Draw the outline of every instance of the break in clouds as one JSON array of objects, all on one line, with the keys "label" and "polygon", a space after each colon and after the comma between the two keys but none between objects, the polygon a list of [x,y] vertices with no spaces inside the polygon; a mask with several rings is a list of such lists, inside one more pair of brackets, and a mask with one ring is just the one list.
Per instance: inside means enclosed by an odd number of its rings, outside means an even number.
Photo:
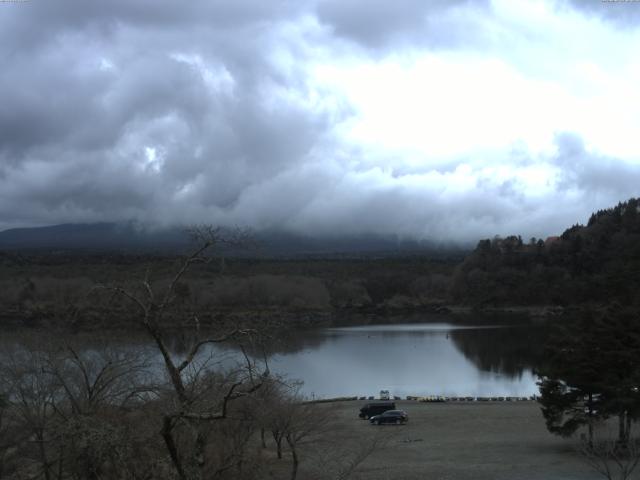
[{"label": "break in clouds", "polygon": [[467,241],[496,234],[550,235],[587,218],[590,212],[636,195],[640,184],[640,109],[638,53],[640,32],[629,18],[640,18],[640,4],[630,2],[495,0],[417,0],[197,1],[119,0],[96,2],[30,0],[0,3],[0,228],[79,222],[135,220],[152,226],[203,222],[314,234],[395,234],[422,239]]}]

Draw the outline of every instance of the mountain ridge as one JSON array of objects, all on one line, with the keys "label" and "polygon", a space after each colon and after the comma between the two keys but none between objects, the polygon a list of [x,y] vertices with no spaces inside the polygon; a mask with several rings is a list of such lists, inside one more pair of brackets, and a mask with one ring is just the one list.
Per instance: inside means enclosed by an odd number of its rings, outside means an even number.
[{"label": "mountain ridge", "polygon": [[[60,224],[43,227],[16,228],[0,231],[0,250],[15,251],[49,251],[116,252],[147,253],[152,252],[166,254],[183,252],[194,246],[185,227],[146,228],[132,222],[119,223],[99,222],[97,223],[76,223]],[[394,255],[432,253],[439,254],[468,252],[470,248],[458,245],[404,239],[391,235],[353,235],[316,237],[279,231],[262,231],[255,234],[256,248],[248,250],[231,250],[233,254],[265,256],[344,255]]]}]

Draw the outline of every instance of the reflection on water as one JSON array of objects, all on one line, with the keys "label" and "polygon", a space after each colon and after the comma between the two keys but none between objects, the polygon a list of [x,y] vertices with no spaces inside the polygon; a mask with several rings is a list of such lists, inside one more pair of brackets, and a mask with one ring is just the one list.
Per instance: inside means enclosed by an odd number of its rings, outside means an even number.
[{"label": "reflection on water", "polygon": [[469,329],[462,331],[453,331],[451,336],[457,348],[482,371],[500,372],[509,376],[519,376],[527,369],[531,370],[542,363],[543,347],[545,341],[546,329],[541,327],[518,326],[514,327],[489,329]]},{"label": "reflection on water", "polygon": [[[321,397],[374,395],[384,388],[395,395],[494,396],[528,396],[537,393],[533,369],[539,364],[544,332],[541,327],[484,325],[470,326],[439,321],[435,323],[405,323],[341,327],[316,330],[278,332],[268,345],[244,345],[246,351],[259,362],[266,356],[272,373],[285,375],[289,380],[303,380],[302,392],[309,396]],[[137,336],[103,338],[95,344],[87,337],[73,339],[80,349],[89,350],[106,344],[129,351],[134,351],[156,359],[155,375],[164,375],[160,356],[147,337],[142,334]],[[229,346],[211,345],[200,355],[203,361],[208,360],[211,369],[230,368],[246,359],[239,349]],[[28,344],[24,344],[25,333],[4,335],[0,342],[0,350],[9,354],[8,346],[22,344],[29,350],[40,344],[44,346],[51,341],[50,335],[32,332]],[[175,355],[183,356],[194,339],[183,333],[177,332],[167,338]]]},{"label": "reflection on water", "polygon": [[528,396],[536,393],[535,377],[532,372],[536,344],[531,341],[532,328],[491,326],[475,327],[437,323],[433,324],[410,324],[376,325],[330,329],[304,333],[308,340],[311,335],[317,342],[309,342],[307,348],[289,353],[274,353],[269,361],[273,371],[304,380],[304,393],[320,397],[351,395],[372,395],[382,389],[389,390],[396,395],[497,396]]}]

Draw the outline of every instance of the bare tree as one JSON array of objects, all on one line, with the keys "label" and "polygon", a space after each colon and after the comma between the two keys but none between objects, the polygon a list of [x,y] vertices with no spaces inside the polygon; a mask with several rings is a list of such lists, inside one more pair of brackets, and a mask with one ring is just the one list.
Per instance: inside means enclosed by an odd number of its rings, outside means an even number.
[{"label": "bare tree", "polygon": [[[155,461],[157,449],[148,449],[146,459],[134,445],[139,435],[131,435],[132,430],[145,431],[126,417],[128,411],[122,407],[137,389],[137,374],[146,366],[138,360],[139,354],[106,349],[88,349],[82,351],[64,343],[44,346],[26,342],[4,351],[0,371],[0,384],[4,389],[5,406],[2,410],[1,434],[6,430],[7,435],[0,435],[0,445],[9,440],[3,453],[13,452],[7,462],[15,478],[76,479],[119,478],[142,478],[135,471],[154,471],[148,466]],[[149,438],[141,438],[138,444],[150,446]]]},{"label": "bare tree", "polygon": [[607,439],[605,440],[595,440],[591,442],[583,442],[579,450],[582,458],[591,468],[608,480],[629,480],[636,469],[640,461],[640,439],[629,439],[625,444],[613,439]]},{"label": "bare tree", "polygon": [[39,474],[46,480],[53,480],[55,473],[54,467],[57,461],[52,452],[51,446],[55,439],[55,425],[57,420],[56,409],[56,404],[59,397],[59,391],[51,375],[43,374],[42,367],[44,363],[44,352],[19,350],[10,355],[5,355],[0,381],[6,387],[9,406],[8,411],[11,418],[7,420],[20,428],[24,435],[20,442],[15,445],[21,457],[21,461],[31,466],[37,466]]},{"label": "bare tree", "polygon": [[227,419],[216,423],[217,428],[210,430],[210,439],[208,453],[208,475],[212,478],[228,478],[233,479],[259,477],[261,463],[258,451],[259,447],[255,444],[255,437],[259,427],[256,416],[256,406],[252,399],[244,398],[235,402]]},{"label": "bare tree", "polygon": [[[217,247],[239,246],[247,243],[249,236],[245,230],[227,231],[209,226],[199,226],[191,229],[189,234],[200,245],[184,259],[168,285],[159,291],[152,284],[148,273],[137,290],[117,286],[103,287],[129,300],[136,309],[138,321],[152,339],[162,357],[164,368],[171,386],[171,401],[167,402],[168,407],[163,416],[161,434],[173,465],[180,479],[199,478],[204,477],[208,422],[227,418],[229,402],[249,395],[258,390],[268,373],[268,369],[258,375],[254,365],[248,361],[244,368],[223,376],[203,373],[210,371],[198,358],[206,346],[225,342],[256,333],[247,329],[234,328],[215,336],[203,336],[197,314],[190,315],[189,321],[195,334],[185,354],[181,356],[173,354],[167,343],[167,321],[180,296],[180,285],[192,265],[211,262],[212,258],[209,253]],[[180,449],[178,429],[190,431],[192,437],[186,449]]]},{"label": "bare tree", "polygon": [[275,379],[270,383],[268,395],[262,399],[262,426],[270,431],[276,444],[276,451],[278,459],[282,459],[283,440],[289,448],[292,462],[291,479],[296,480],[300,463],[300,447],[306,441],[321,434],[325,425],[326,421],[317,404],[306,402],[300,393],[302,382],[287,382],[282,379]]},{"label": "bare tree", "polygon": [[295,396],[286,401],[283,406],[288,410],[288,420],[285,425],[285,439],[290,450],[292,458],[292,463],[291,480],[296,480],[300,461],[299,447],[304,442],[319,434],[326,421],[326,417],[320,413],[317,404],[305,403],[298,402],[299,397]]},{"label": "bare tree", "polygon": [[[288,383],[281,379],[277,380],[273,379],[263,393],[268,392],[262,400],[261,409],[261,426],[270,432],[274,441],[277,458],[282,459],[285,445],[291,456],[290,480],[296,480],[300,472],[300,468],[305,458],[306,474],[313,473],[314,458],[316,461],[323,451],[327,454],[320,463],[324,466],[317,472],[332,472],[327,478],[348,478],[362,461],[382,443],[382,439],[389,436],[376,436],[354,445],[335,447],[334,437],[337,432],[327,406],[305,400],[300,393],[301,382]],[[326,469],[329,464],[332,469]]]},{"label": "bare tree", "polygon": [[145,384],[150,366],[148,359],[138,350],[115,348],[107,343],[82,351],[67,342],[45,358],[46,363],[42,368],[42,372],[54,378],[60,393],[59,405],[56,410],[61,422],[59,445],[67,470],[78,478],[95,479],[103,477],[107,471],[114,477],[121,476],[133,477],[135,463],[144,464],[143,456],[138,454],[138,462],[131,462],[135,448],[135,435],[131,436],[132,422],[122,422],[127,415],[127,408],[142,392],[153,392],[153,386]]},{"label": "bare tree", "polygon": [[59,348],[57,352],[45,358],[47,364],[43,366],[43,372],[49,374],[56,379],[58,385],[64,394],[73,414],[90,415],[109,407],[123,407],[142,393],[153,391],[153,386],[147,384],[152,361],[138,350],[115,348],[106,342],[84,352],[80,352],[76,346],[66,343]]},{"label": "bare tree", "polygon": [[8,420],[9,407],[9,403],[6,398],[6,392],[0,390],[0,478],[4,478],[7,463],[11,456],[11,452],[15,451],[15,447],[19,440],[18,432],[12,426]]}]

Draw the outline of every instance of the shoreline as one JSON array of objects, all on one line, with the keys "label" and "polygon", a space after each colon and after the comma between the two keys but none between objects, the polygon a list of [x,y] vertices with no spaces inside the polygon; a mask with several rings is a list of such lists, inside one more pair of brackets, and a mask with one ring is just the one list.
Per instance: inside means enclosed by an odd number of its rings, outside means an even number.
[{"label": "shoreline", "polygon": [[[391,308],[387,306],[354,308],[337,308],[330,310],[288,309],[277,308],[221,309],[210,310],[200,317],[201,325],[207,327],[219,327],[231,323],[245,323],[250,324],[276,321],[281,327],[301,329],[338,326],[379,324],[384,323],[419,323],[423,315],[471,325],[481,325],[493,320],[485,317],[498,315],[505,324],[511,324],[514,319],[536,323],[543,322],[562,315],[567,309],[556,306],[521,306],[485,307],[481,308],[457,304],[430,304],[408,308]],[[76,332],[84,331],[88,332],[138,329],[137,320],[130,312],[88,308],[78,309],[72,307],[62,311],[44,308],[30,309],[7,309],[0,312],[0,329],[10,328],[59,328]],[[176,312],[173,316],[165,319],[165,328],[189,328],[188,324],[178,325],[178,320],[191,314]]]},{"label": "shoreline", "polygon": [[388,399],[375,398],[374,396],[346,396],[308,400],[302,403],[326,403],[349,402],[359,401],[374,402],[381,402],[385,401],[398,402],[431,403],[471,403],[475,402],[490,403],[519,402],[532,402],[537,400],[537,396],[478,396],[470,396],[452,397],[435,395],[421,396],[408,395],[404,398],[396,397]]}]

